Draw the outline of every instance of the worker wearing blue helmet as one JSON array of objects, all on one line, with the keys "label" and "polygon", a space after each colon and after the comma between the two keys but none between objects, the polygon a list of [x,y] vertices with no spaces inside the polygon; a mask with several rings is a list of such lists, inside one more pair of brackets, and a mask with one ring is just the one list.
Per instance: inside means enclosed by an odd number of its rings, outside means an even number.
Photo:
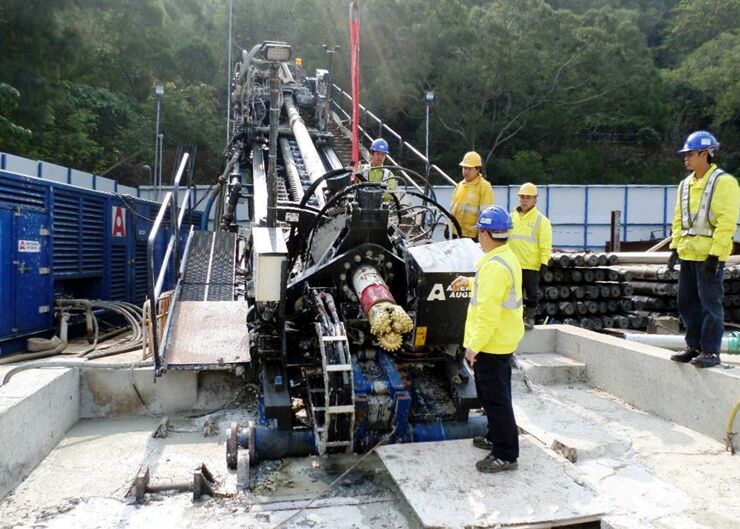
[{"label": "worker wearing blue helmet", "polygon": [[476,274],[474,278],[461,276],[455,279],[451,286],[452,290],[471,289],[471,293],[464,334],[465,358],[473,367],[478,398],[488,417],[488,432],[486,436],[473,438],[473,446],[490,451],[487,456],[475,464],[480,472],[492,473],[516,469],[519,453],[518,432],[512,404],[511,391],[511,367],[512,355],[524,334],[522,314],[522,277],[520,263],[507,244],[512,223],[509,213],[503,208],[495,205],[487,208],[479,216],[477,224],[479,242],[485,254],[476,263]]},{"label": "worker wearing blue helmet", "polygon": [[718,168],[714,161],[714,156],[720,146],[715,136],[706,131],[700,130],[689,135],[678,153],[683,156],[685,168],[692,172],[679,184],[672,228],[671,254],[668,265],[671,270],[680,262],[680,270],[678,290],[678,309],[686,328],[686,347],[682,352],[671,356],[672,360],[702,368],[712,367],[720,364],[720,347],[724,330],[723,287],[724,264],[732,251],[740,200],[740,188],[734,177]]},{"label": "worker wearing blue helmet", "polygon": [[[368,182],[384,182],[389,190],[395,190],[397,186],[397,178],[388,168],[384,168],[386,157],[390,152],[388,143],[385,139],[379,138],[373,141],[369,149],[370,157],[369,162],[361,165],[358,170]],[[386,194],[383,199],[387,201],[391,199],[390,194]]]}]

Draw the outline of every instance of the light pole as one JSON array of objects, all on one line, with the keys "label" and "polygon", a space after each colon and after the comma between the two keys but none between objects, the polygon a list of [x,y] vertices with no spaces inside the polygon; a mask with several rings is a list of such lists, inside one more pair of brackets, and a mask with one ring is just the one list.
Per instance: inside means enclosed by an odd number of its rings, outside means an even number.
[{"label": "light pole", "polygon": [[160,121],[160,105],[165,93],[163,85],[155,85],[153,88],[153,93],[156,100],[156,119],[155,142],[155,150],[154,171],[152,184],[155,188],[158,184],[160,176],[159,172],[160,162],[160,135],[159,131]]},{"label": "light pole", "polygon": [[327,44],[323,44],[323,48],[328,56],[328,69],[329,75],[327,91],[327,101],[329,109],[331,111],[332,91],[333,79],[332,60],[335,53],[341,49],[340,45],[328,46]]},{"label": "light pole", "polygon": [[429,158],[429,139],[430,111],[435,99],[435,94],[431,89],[424,92],[424,100],[426,109],[425,130],[425,176],[426,180],[425,187],[425,194],[429,194],[430,161]]}]

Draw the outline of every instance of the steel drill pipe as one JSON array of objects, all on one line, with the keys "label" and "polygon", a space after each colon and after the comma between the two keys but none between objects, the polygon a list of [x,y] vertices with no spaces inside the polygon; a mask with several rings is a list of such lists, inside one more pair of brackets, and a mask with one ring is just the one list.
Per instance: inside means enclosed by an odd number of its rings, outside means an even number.
[{"label": "steel drill pipe", "polygon": [[640,282],[634,281],[630,283],[634,293],[646,295],[671,296],[676,295],[677,289],[677,285],[673,283],[657,282],[648,282],[644,281]]},{"label": "steel drill pipe", "polygon": [[634,296],[632,298],[633,306],[635,310],[653,310],[658,311],[666,309],[666,305],[662,298],[659,298],[647,296]]},{"label": "steel drill pipe", "polygon": [[[310,180],[313,183],[325,174],[326,170],[319,154],[302,118],[301,117],[291,95],[284,98],[284,104],[288,117],[290,127],[293,132]],[[317,188],[315,194],[320,207],[323,207],[325,201],[324,196],[325,182],[321,182]]]},{"label": "steel drill pipe", "polygon": [[678,270],[671,271],[664,265],[631,265],[627,266],[623,266],[615,267],[612,269],[621,272],[630,272],[633,279],[658,280],[665,281],[678,279]]}]

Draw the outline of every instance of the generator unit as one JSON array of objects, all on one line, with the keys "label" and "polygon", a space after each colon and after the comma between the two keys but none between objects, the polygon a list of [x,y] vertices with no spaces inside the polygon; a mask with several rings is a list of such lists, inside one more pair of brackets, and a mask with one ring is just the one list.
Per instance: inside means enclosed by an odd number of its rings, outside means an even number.
[{"label": "generator unit", "polygon": [[[146,297],[147,281],[146,260],[147,240],[153,219],[159,209],[159,203],[132,197],[93,190],[0,170],[0,356],[24,350],[26,338],[33,335],[49,335],[55,330],[54,312],[55,298],[59,296],[116,301],[126,301],[141,305]],[[156,258],[161,262],[169,235],[165,229],[158,238]],[[200,213],[193,213],[192,224],[200,225]],[[170,274],[166,283],[173,285],[174,277]]]}]

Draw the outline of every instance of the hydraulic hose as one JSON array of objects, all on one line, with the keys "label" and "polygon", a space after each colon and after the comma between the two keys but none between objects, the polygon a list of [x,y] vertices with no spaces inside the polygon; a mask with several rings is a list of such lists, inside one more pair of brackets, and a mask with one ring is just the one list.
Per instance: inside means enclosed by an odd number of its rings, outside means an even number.
[{"label": "hydraulic hose", "polygon": [[13,376],[19,372],[30,369],[43,368],[70,368],[93,369],[107,369],[112,370],[153,367],[153,361],[139,362],[131,364],[113,363],[109,362],[105,363],[101,362],[90,362],[86,359],[70,359],[67,360],[33,361],[10,369],[4,376],[0,385],[3,386],[7,384]]},{"label": "hydraulic hose", "polygon": [[725,440],[726,444],[726,448],[734,455],[735,453],[735,449],[733,445],[733,439],[736,434],[732,431],[734,422],[739,409],[740,409],[740,399],[734,405],[728,418],[726,430],[726,436]]}]

